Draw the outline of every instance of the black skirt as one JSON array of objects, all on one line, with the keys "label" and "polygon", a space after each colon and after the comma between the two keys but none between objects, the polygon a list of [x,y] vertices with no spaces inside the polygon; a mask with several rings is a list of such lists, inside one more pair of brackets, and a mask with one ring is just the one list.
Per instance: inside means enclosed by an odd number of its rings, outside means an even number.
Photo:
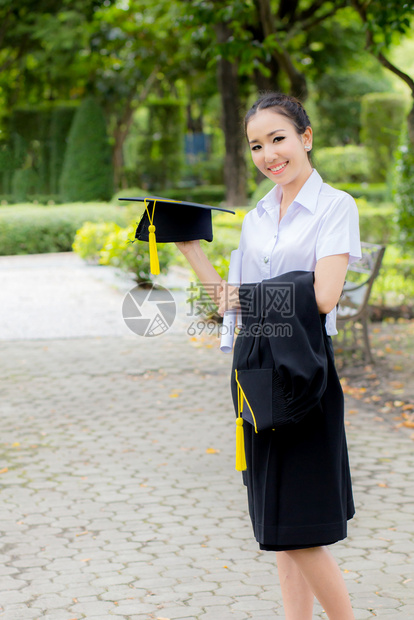
[{"label": "black skirt", "polygon": [[[247,470],[243,472],[243,481],[247,488],[249,510],[255,537],[261,549],[275,551],[298,549],[332,544],[345,538],[347,534],[347,521],[355,514],[344,424],[344,401],[335,367],[333,349],[330,337],[326,335],[326,346],[328,361],[328,384],[319,407],[310,410],[301,422],[282,426],[276,429],[255,433],[254,427],[245,421],[244,430]],[[237,412],[237,389],[234,370],[237,366],[238,353],[241,343],[240,335],[235,344],[231,384],[233,400]]]}]

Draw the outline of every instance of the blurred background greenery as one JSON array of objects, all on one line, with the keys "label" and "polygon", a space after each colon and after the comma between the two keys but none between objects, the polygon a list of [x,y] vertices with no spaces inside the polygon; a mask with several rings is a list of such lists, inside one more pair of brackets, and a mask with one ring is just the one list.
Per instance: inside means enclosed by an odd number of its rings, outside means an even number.
[{"label": "blurred background greenery", "polygon": [[[374,288],[375,303],[413,308],[414,290],[414,39],[413,30],[414,2],[395,0],[250,0],[156,0],[3,0],[0,10],[0,255],[66,251],[73,249],[88,260],[132,270],[139,279],[150,279],[146,248],[129,243],[140,215],[132,203],[120,207],[117,197],[152,195],[237,207],[237,218],[215,217],[215,242],[205,248],[223,276],[227,273],[229,253],[237,246],[242,217],[270,188],[269,181],[257,174],[250,160],[243,133],[243,114],[262,90],[279,90],[299,96],[308,110],[314,130],[313,162],[325,181],[354,195],[360,210],[362,240],[388,244],[383,270]],[[164,273],[178,252],[166,245],[160,248],[161,269]]]}]

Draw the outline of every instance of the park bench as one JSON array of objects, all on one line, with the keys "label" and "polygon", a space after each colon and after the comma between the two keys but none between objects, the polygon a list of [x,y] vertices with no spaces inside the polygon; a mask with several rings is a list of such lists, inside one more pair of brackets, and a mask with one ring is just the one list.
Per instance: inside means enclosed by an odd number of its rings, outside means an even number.
[{"label": "park bench", "polygon": [[[337,325],[342,350],[350,349],[355,351],[358,335],[357,331],[362,329],[363,349],[364,360],[369,363],[374,363],[370,347],[368,325],[370,314],[369,299],[373,284],[379,272],[385,250],[383,245],[361,242],[362,258],[349,266],[346,280],[341,298],[339,302],[337,313]],[[346,347],[350,339],[352,342],[351,346]]]}]

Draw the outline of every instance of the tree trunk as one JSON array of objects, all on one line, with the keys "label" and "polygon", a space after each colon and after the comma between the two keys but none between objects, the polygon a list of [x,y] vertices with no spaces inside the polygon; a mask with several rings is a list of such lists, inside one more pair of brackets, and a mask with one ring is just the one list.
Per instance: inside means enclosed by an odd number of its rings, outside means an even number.
[{"label": "tree trunk", "polygon": [[114,174],[114,190],[117,191],[120,189],[123,189],[127,187],[126,180],[123,175],[124,160],[123,155],[123,145],[126,137],[122,131],[117,127],[114,133],[114,138],[115,142],[113,150],[112,159]]},{"label": "tree trunk", "polygon": [[256,0],[256,5],[263,32],[265,38],[269,36],[273,36],[277,46],[273,49],[272,54],[277,64],[286,74],[290,83],[290,93],[304,101],[308,95],[308,89],[305,75],[296,68],[289,53],[283,47],[278,39],[276,26],[270,2],[269,0]]},{"label": "tree trunk", "polygon": [[408,132],[410,141],[414,150],[414,103],[410,111],[407,119],[408,125]]},{"label": "tree trunk", "polygon": [[123,175],[124,160],[123,155],[123,146],[132,124],[135,108],[145,100],[156,78],[159,67],[155,66],[145,83],[143,90],[137,96],[137,88],[138,84],[132,87],[128,98],[124,106],[121,118],[117,120],[113,136],[114,138],[114,147],[112,156],[114,175],[114,187],[116,192],[119,188],[123,189],[127,187],[127,180]]},{"label": "tree trunk", "polygon": [[[246,164],[244,154],[244,141],[239,90],[237,65],[222,58],[218,62],[218,87],[221,95],[222,105],[222,126],[225,138],[225,152],[224,174],[226,189],[226,202],[228,206],[242,206],[247,204],[246,185]],[[219,43],[223,43],[229,38],[229,31],[225,24],[217,24],[216,29],[217,38]]]}]

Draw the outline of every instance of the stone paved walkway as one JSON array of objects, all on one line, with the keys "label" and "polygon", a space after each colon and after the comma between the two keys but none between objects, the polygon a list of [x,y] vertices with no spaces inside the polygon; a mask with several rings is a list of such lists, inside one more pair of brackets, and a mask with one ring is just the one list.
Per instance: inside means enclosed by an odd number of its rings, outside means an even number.
[{"label": "stone paved walkway", "polygon": [[[260,552],[252,537],[244,489],[234,468],[234,420],[229,391],[230,357],[219,352],[217,339],[191,339],[180,329],[153,339],[134,336],[119,321],[124,292],[71,257],[54,257],[37,261],[44,303],[42,318],[33,316],[32,329],[18,324],[25,313],[20,305],[26,289],[34,291],[25,257],[15,259],[13,271],[0,259],[0,294],[7,302],[0,329],[1,400],[0,479],[0,620],[107,620],[117,618],[148,620],[272,620],[283,617],[274,553]],[[358,413],[353,413],[355,404],[348,399],[347,430],[357,515],[350,523],[348,540],[333,546],[350,591],[357,619],[377,617],[387,620],[414,618],[414,445],[406,429],[398,429],[358,402]],[[82,282],[83,294],[94,291],[82,333],[77,335],[77,321],[66,323],[66,337],[55,335],[64,312],[54,320],[47,296],[60,300],[59,310],[64,309],[68,282],[75,288],[76,278]],[[319,605],[315,604],[314,618],[326,618]],[[51,338],[42,329],[49,323]],[[98,324],[107,326],[99,336]],[[41,336],[36,338],[35,323]]]}]

